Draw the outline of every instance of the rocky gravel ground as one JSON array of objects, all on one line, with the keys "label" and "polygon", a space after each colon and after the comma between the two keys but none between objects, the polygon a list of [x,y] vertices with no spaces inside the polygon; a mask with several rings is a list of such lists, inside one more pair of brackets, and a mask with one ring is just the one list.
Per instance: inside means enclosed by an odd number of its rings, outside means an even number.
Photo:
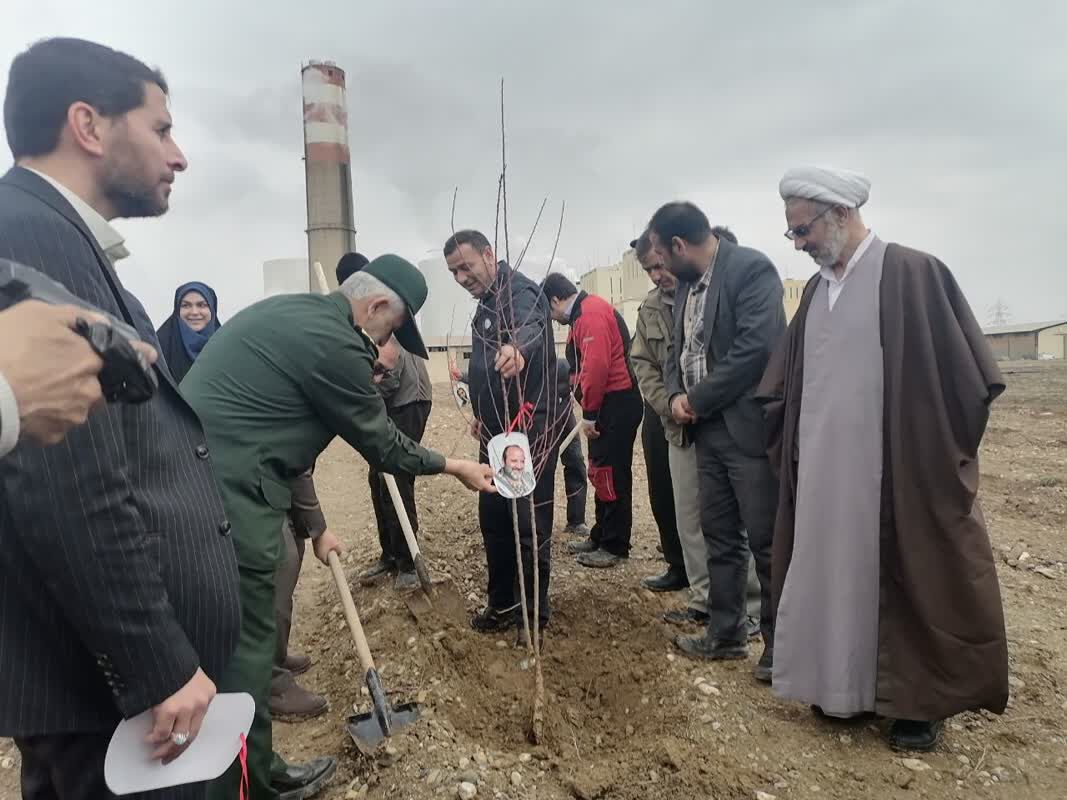
[{"label": "rocky gravel ground", "polygon": [[[534,677],[526,652],[514,646],[514,635],[483,637],[470,630],[465,618],[484,598],[485,569],[474,498],[445,477],[421,480],[418,488],[423,545],[435,578],[445,582],[436,609],[416,616],[388,584],[363,589],[353,575],[378,555],[364,462],[337,442],[323,456],[315,476],[331,527],[350,544],[344,562],[386,687],[396,702],[415,700],[422,706],[423,718],[369,759],[359,755],[342,728],[354,705],[362,712],[370,706],[328,569],[308,557],[300,583],[294,647],[312,655],[316,664],[301,682],[330,696],[331,710],[322,718],[299,724],[276,723],[276,746],[294,760],[327,753],[338,756],[341,765],[324,798],[506,798],[510,799],[699,798],[851,800],[855,798],[1013,798],[1063,800],[1067,793],[1067,364],[1031,362],[1005,365],[1009,391],[997,402],[983,449],[981,499],[996,550],[1008,625],[1012,699],[1005,715],[966,714],[949,721],[943,746],[928,755],[895,754],[884,743],[885,723],[829,723],[816,719],[806,707],[782,702],[749,674],[759,649],[745,662],[706,664],[686,660],[671,646],[678,630],[660,621],[662,611],[682,603],[680,596],[655,595],[639,587],[639,579],[662,569],[640,453],[635,455],[635,549],[629,561],[616,570],[586,571],[564,552],[562,534],[554,541],[553,622],[546,634],[543,666],[547,693],[545,735],[536,747],[527,740]],[[445,386],[438,389],[427,443],[454,455],[470,455],[474,446]],[[9,742],[0,741],[0,797],[17,798],[17,753]]]}]

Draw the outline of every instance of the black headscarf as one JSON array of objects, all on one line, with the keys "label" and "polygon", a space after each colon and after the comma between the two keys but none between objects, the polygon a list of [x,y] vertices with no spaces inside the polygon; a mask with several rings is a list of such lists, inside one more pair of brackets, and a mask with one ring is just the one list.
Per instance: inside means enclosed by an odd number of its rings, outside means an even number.
[{"label": "black headscarf", "polygon": [[[189,282],[176,289],[172,314],[156,332],[162,349],[161,354],[166,362],[176,382],[180,382],[188,372],[196,358],[207,341],[221,325],[218,315],[218,302],[216,294],[212,288],[201,282]],[[180,307],[182,299],[190,292],[197,292],[203,296],[211,309],[212,319],[202,331],[194,331],[180,316]]]}]

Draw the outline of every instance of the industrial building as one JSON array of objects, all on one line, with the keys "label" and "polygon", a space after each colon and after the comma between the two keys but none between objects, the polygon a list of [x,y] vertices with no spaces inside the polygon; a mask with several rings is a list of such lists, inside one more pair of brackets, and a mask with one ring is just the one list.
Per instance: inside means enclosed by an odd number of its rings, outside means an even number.
[{"label": "industrial building", "polygon": [[791,321],[798,310],[803,293],[804,288],[807,284],[808,280],[786,279],[783,282],[783,290],[784,288],[783,300],[787,322]]},{"label": "industrial building", "polygon": [[982,329],[997,359],[1067,359],[1067,320],[1060,319],[1046,322],[989,327]]},{"label": "industrial building", "polygon": [[612,265],[591,270],[582,275],[579,282],[580,288],[588,293],[597,295],[611,303],[624,319],[632,335],[636,327],[638,308],[653,286],[637,259],[634,251],[630,248],[622,256],[619,262]]},{"label": "industrial building", "polygon": [[[580,287],[588,293],[598,295],[610,302],[623,317],[632,335],[636,325],[638,308],[653,286],[637,259],[633,250],[627,250],[619,262],[613,265],[594,269],[581,276]],[[783,300],[787,321],[791,319],[798,309],[803,292],[808,280],[786,279],[783,283],[784,293]]]}]

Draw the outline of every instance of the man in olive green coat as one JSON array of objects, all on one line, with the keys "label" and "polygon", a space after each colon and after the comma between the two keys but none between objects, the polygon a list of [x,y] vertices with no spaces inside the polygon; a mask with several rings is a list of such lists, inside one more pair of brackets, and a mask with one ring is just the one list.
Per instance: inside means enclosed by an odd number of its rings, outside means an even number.
[{"label": "man in olive green coat", "polygon": [[[311,466],[334,437],[341,436],[376,468],[388,473],[451,474],[472,490],[493,491],[490,466],[446,458],[411,441],[393,427],[374,382],[379,348],[394,336],[404,348],[426,359],[427,354],[413,318],[427,297],[426,281],[414,266],[397,256],[387,254],[374,260],[331,295],[284,295],[270,298],[242,311],[214,335],[182,383],[182,391],[204,425],[223,502],[232,527],[240,574],[242,629],[237,650],[219,685],[220,692],[247,691],[256,699],[256,713],[248,739],[248,770],[252,800],[272,800],[279,796],[271,786],[272,737],[268,699],[276,636],[274,610],[275,572],[280,556],[280,530],[293,501],[288,482]],[[238,795],[239,765],[235,765],[210,787],[209,797],[230,800]],[[341,550],[340,542],[328,531],[314,540],[315,555],[325,563],[329,552]],[[329,765],[320,760],[312,779],[321,782]]]}]

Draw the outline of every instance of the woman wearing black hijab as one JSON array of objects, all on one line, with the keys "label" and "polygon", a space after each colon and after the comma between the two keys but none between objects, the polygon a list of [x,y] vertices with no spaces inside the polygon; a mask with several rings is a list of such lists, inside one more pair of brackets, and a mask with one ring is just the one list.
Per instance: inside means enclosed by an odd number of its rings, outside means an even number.
[{"label": "woman wearing black hijab", "polygon": [[179,287],[175,294],[173,313],[163,324],[157,332],[162,354],[175,380],[180,383],[207,342],[221,324],[218,318],[218,303],[216,294],[212,288],[201,282],[190,282]]}]

